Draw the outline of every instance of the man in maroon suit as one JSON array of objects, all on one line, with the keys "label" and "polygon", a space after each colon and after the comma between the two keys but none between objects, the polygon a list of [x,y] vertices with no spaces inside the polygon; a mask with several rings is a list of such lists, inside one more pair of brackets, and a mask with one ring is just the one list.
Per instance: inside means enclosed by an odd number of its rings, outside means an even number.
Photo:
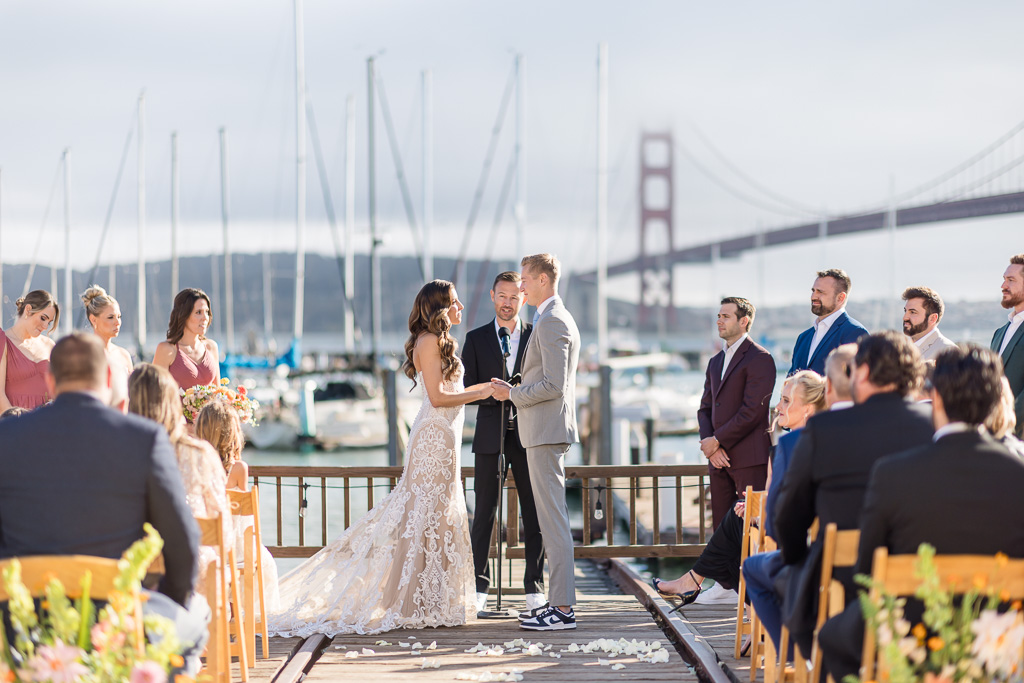
[{"label": "man in maroon suit", "polygon": [[776,366],[771,354],[748,337],[755,313],[755,307],[745,298],[727,297],[722,300],[717,319],[718,332],[726,347],[711,359],[708,365],[704,390],[698,414],[701,451],[709,461],[709,474],[712,503],[713,527],[717,527],[748,485],[759,491],[765,488],[770,446],[769,431],[769,410],[776,377]]}]

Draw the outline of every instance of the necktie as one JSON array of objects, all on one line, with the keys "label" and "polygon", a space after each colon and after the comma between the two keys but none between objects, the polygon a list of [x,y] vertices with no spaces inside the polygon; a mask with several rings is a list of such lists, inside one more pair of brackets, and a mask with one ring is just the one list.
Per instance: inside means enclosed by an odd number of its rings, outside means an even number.
[{"label": "necktie", "polygon": [[537,325],[540,315],[540,313],[539,308],[534,314],[532,320],[532,325],[535,326]]}]

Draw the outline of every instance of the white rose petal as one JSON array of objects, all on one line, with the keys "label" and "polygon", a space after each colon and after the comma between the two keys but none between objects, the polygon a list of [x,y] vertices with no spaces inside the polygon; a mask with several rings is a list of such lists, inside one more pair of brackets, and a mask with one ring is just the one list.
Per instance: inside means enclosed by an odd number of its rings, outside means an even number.
[{"label": "white rose petal", "polygon": [[399,646],[405,648],[409,648],[410,646],[410,644],[406,642],[398,642]]},{"label": "white rose petal", "polygon": [[335,644],[334,649],[347,649],[347,646],[343,645],[336,645]]},{"label": "white rose petal", "polygon": [[433,641],[424,649],[429,650],[436,650],[437,646],[436,641]]},{"label": "white rose petal", "polygon": [[534,656],[541,655],[543,652],[542,648],[536,644],[531,644],[530,646],[524,649],[524,653],[530,656]]},{"label": "white rose petal", "polygon": [[390,642],[383,640],[379,640],[375,642],[375,645],[380,646],[390,646],[391,644]]},{"label": "white rose petal", "polygon": [[424,647],[422,643],[418,642],[412,644],[412,649],[416,650],[421,649]]},{"label": "white rose petal", "polygon": [[551,652],[553,653],[549,653],[549,657],[554,658],[561,658],[561,654],[555,653]]},{"label": "white rose petal", "polygon": [[366,648],[362,648],[361,653],[361,654],[366,655],[374,655],[375,651],[371,649]]},{"label": "white rose petal", "polygon": [[411,635],[406,639],[411,640],[416,640],[416,637]]},{"label": "white rose petal", "polygon": [[552,644],[547,644],[549,645],[544,646],[543,650],[547,651],[551,650],[553,646]]},{"label": "white rose petal", "polygon": [[352,659],[356,658],[360,655],[356,652],[354,651],[350,651],[345,654],[345,658]]},{"label": "white rose petal", "polygon": [[620,670],[626,668],[624,664],[620,663],[616,663],[610,667],[613,670]]},{"label": "white rose petal", "polygon": [[599,658],[597,661],[597,664],[603,666],[610,666],[611,662],[608,660]]},{"label": "white rose petal", "polygon": [[425,658],[421,660],[421,669],[433,668],[435,669],[440,668],[440,662],[436,659],[427,659]]}]

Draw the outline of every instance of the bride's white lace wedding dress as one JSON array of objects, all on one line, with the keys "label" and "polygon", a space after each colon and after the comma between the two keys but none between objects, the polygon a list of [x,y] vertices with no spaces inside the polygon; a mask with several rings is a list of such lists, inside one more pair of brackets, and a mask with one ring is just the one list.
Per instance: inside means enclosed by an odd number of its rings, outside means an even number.
[{"label": "bride's white lace wedding dress", "polygon": [[[269,615],[269,631],[275,635],[304,637],[317,633],[332,635],[343,633],[371,634],[395,629],[462,625],[475,613],[475,586],[466,505],[460,477],[460,455],[464,407],[434,408],[424,392],[424,399],[411,429],[404,473],[392,492],[334,541],[281,579],[279,609]],[[460,362],[454,381],[444,383],[447,391],[461,390],[463,370]]]}]

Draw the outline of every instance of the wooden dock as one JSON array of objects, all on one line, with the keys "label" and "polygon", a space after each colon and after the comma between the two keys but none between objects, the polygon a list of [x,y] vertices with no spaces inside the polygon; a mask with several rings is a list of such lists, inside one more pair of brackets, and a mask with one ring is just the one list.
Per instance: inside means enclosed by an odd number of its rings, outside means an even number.
[{"label": "wooden dock", "polygon": [[[304,675],[306,681],[416,680],[421,681],[496,680],[497,674],[520,673],[523,681],[690,681],[709,680],[684,661],[687,651],[673,629],[663,630],[657,610],[653,615],[642,599],[649,596],[621,563],[601,564],[589,561],[577,561],[577,630],[549,632],[529,632],[518,628],[518,620],[472,620],[463,627],[395,631],[374,636],[342,635],[330,640],[318,635],[304,640],[271,638],[273,660],[259,661],[256,669],[250,671],[250,681],[294,682]],[[637,652],[615,652],[612,642],[619,646],[623,643],[643,643],[639,650],[664,661],[642,661]],[[511,597],[502,606],[524,608],[520,598]],[[514,562],[512,575],[521,577],[521,564]],[[486,647],[482,652],[467,652],[480,644]]]}]

